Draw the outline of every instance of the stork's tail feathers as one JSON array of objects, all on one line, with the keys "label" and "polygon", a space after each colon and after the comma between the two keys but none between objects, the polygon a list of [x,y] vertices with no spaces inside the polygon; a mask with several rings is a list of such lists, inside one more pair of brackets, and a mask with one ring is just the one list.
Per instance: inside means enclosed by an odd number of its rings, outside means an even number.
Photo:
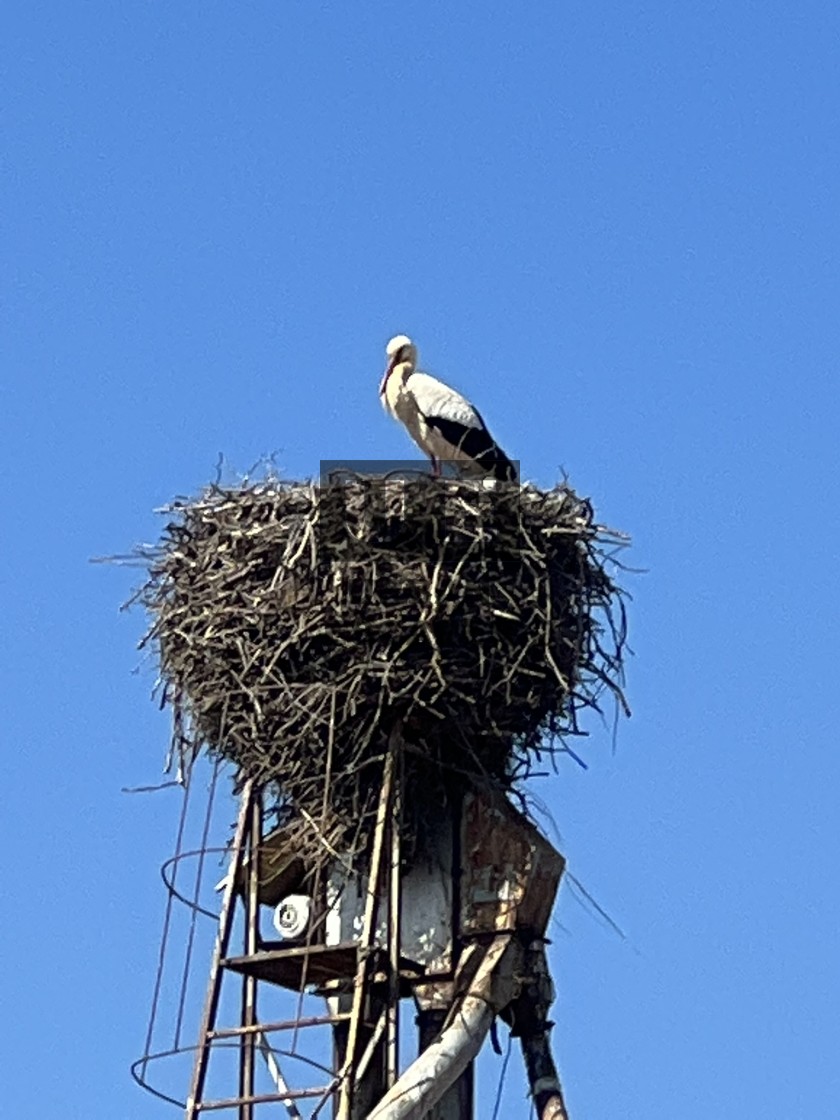
[{"label": "stork's tail feathers", "polygon": [[499,481],[518,482],[518,472],[514,463],[497,447],[497,456],[493,466],[493,477]]},{"label": "stork's tail feathers", "polygon": [[426,421],[429,426],[436,429],[449,444],[473,461],[483,474],[501,481],[517,482],[519,476],[515,466],[493,439],[486,427],[466,427],[462,424],[439,416],[427,416]]},{"label": "stork's tail feathers", "polygon": [[477,454],[471,456],[487,476],[499,481],[518,482],[518,473],[515,465],[489,436],[490,440],[490,445]]}]

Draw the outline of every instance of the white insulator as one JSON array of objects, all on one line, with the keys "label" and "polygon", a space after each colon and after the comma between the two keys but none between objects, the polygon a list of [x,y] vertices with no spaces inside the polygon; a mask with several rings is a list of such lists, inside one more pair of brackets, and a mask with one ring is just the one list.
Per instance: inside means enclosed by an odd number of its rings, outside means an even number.
[{"label": "white insulator", "polygon": [[292,894],[281,900],[277,905],[274,911],[273,920],[274,927],[284,940],[291,940],[299,938],[306,932],[310,919],[312,907],[312,898],[306,895],[298,894]]}]

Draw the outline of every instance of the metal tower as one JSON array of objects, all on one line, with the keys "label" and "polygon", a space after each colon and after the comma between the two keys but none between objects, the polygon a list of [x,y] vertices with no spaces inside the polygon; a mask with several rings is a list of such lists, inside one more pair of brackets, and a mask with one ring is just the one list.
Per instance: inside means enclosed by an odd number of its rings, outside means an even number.
[{"label": "metal tower", "polygon": [[[237,825],[229,852],[196,1046],[176,1048],[193,1052],[190,1088],[183,1105],[186,1120],[217,1112],[248,1120],[284,1112],[293,1120],[330,1113],[339,1120],[421,1120],[470,1120],[473,1104],[472,1064],[497,1016],[519,1037],[539,1120],[568,1120],[549,1044],[552,989],[544,949],[547,926],[565,861],[531,823],[498,792],[475,789],[442,811],[422,858],[406,858],[401,823],[404,796],[401,734],[394,732],[382,763],[381,795],[364,867],[350,866],[344,854],[324,836],[325,860],[314,867],[301,860],[289,822],[271,829],[266,822],[263,791],[250,781],[241,790]],[[405,1069],[400,1068],[400,1002],[411,999],[416,1004],[419,1054]],[[298,994],[293,1013],[280,1020],[264,1010],[278,990]],[[299,1038],[318,1033],[321,1058],[302,1057]],[[214,1062],[221,1065],[213,1083],[231,1086],[226,1092],[209,1091]],[[323,1000],[321,1014],[305,1014],[304,1001]],[[290,1076],[288,1065],[303,1060],[309,1075]],[[135,1065],[137,1078],[145,1084],[148,1055]],[[270,918],[274,936],[265,935]]]}]

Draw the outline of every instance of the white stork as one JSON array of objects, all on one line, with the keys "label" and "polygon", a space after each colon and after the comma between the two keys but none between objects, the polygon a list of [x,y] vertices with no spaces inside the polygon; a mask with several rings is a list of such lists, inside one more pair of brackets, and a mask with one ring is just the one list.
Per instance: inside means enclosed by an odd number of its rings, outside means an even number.
[{"label": "white stork", "polygon": [[387,367],[379,389],[383,406],[389,414],[403,423],[414,441],[431,459],[433,476],[440,475],[442,461],[456,461],[465,476],[512,481],[517,481],[517,469],[493,439],[478,411],[465,397],[433,376],[416,370],[417,348],[406,335],[398,335],[390,340],[386,347]]}]

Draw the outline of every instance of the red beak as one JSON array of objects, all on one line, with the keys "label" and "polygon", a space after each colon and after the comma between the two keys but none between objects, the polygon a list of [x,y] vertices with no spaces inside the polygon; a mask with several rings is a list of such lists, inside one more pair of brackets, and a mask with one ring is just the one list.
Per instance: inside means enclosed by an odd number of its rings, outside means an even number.
[{"label": "red beak", "polygon": [[387,366],[379,388],[379,394],[382,395],[385,391],[386,386],[388,379],[397,363],[397,358],[396,355],[391,358]]}]

